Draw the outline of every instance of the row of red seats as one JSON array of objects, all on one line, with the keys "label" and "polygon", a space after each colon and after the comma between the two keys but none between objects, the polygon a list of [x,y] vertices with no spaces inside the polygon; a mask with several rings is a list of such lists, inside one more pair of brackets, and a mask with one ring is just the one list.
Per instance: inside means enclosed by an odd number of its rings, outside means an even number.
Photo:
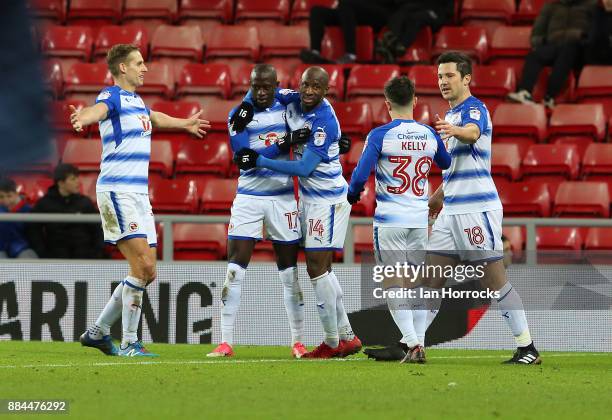
[{"label": "row of red seats", "polygon": [[[298,0],[294,1],[284,0],[132,0],[112,0],[102,3],[96,0],[72,0],[68,9],[66,0],[33,0],[29,2],[36,17],[56,20],[60,22],[96,18],[116,21],[140,18],[161,18],[168,21],[190,19],[215,19],[223,22],[242,21],[250,19],[263,19],[281,22],[302,22],[309,18],[309,11],[315,4],[334,8],[337,4],[337,0]],[[517,5],[514,0],[503,0],[493,2],[489,0],[464,0],[456,2],[456,10],[460,10],[460,22],[468,24],[476,20],[497,20],[505,22],[530,22],[536,17],[546,0],[520,0]]]},{"label": "row of red seats", "polygon": [[[144,25],[132,24],[120,26],[99,26],[96,31],[88,26],[51,26],[41,29],[41,49],[48,56],[77,57],[87,61],[94,57],[103,55],[114,43],[133,43],[139,46],[146,59],[149,55],[149,48],[151,57],[180,57],[196,61],[209,60],[221,57],[242,57],[256,61],[277,57],[297,57],[301,49],[309,47],[309,37],[308,28],[301,26],[274,26],[270,27],[242,25],[215,25],[203,28],[191,25],[175,26],[156,24],[149,32]],[[497,27],[488,34],[486,29],[478,26],[444,26],[434,38],[429,28],[423,30],[404,57],[399,62],[428,62],[446,50],[463,50],[481,64],[489,60],[493,62],[512,63],[513,67],[520,68],[522,59],[529,52],[531,27],[519,27],[503,26]],[[374,33],[370,26],[358,26],[356,34],[357,59],[360,63],[373,61]],[[327,26],[322,46],[322,56],[333,60],[344,53],[344,44],[340,28]]]}]

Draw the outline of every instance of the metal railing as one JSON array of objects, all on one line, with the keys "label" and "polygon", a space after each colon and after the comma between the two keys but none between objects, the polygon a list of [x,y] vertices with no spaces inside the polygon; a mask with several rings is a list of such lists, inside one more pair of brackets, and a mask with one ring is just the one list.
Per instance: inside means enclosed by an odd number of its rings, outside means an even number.
[{"label": "metal railing", "polygon": [[[526,251],[536,251],[536,226],[585,227],[612,227],[612,219],[573,219],[543,218],[506,218],[502,221],[504,226],[526,226]],[[163,261],[173,261],[174,242],[173,237],[173,224],[178,223],[229,223],[229,216],[179,215],[155,215],[155,221],[163,223],[163,246],[162,251]],[[59,214],[27,213],[0,213],[0,222],[50,222],[73,223],[100,223],[100,216],[96,214]],[[349,227],[347,231],[344,250],[343,263],[354,263],[353,225],[372,225],[372,218],[366,217],[354,217],[349,219]],[[527,252],[527,258],[526,263],[531,265],[536,263],[536,252]]]}]

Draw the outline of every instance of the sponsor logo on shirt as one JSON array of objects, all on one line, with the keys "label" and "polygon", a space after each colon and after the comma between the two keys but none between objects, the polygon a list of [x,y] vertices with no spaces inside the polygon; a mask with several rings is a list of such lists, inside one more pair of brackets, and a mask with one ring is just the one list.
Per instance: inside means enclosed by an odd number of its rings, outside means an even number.
[{"label": "sponsor logo on shirt", "polygon": [[141,121],[143,128],[144,131],[141,133],[141,137],[143,137],[151,134],[152,125],[149,116],[145,115],[138,115],[137,118]]},{"label": "sponsor logo on shirt", "polygon": [[109,91],[103,91],[98,95],[97,100],[102,101],[100,100],[104,100],[110,98],[111,94]]},{"label": "sponsor logo on shirt", "polygon": [[317,146],[321,146],[325,143],[326,137],[326,133],[323,131],[316,131],[314,135],[314,145]]}]

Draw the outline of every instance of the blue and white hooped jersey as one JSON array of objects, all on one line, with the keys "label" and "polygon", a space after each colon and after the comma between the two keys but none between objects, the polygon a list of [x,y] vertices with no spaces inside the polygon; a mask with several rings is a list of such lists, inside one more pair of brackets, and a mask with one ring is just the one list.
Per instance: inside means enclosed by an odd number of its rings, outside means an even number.
[{"label": "blue and white hooped jersey", "polygon": [[[255,109],[253,118],[242,133],[237,133],[230,128],[229,121],[237,107],[231,110],[228,119],[228,129],[231,143],[234,153],[243,148],[249,148],[261,153],[268,147],[276,143],[277,139],[282,138],[286,135],[287,129],[285,118],[286,107],[276,100],[271,107],[259,111]],[[293,180],[291,176],[265,168],[255,168],[248,170],[240,170],[237,194],[263,198],[280,197],[293,198],[294,194]],[[289,154],[282,154],[274,157],[280,160],[289,160]]]},{"label": "blue and white hooped jersey", "polygon": [[297,159],[301,159],[303,153],[306,148],[319,155],[322,159],[313,172],[307,177],[299,177],[299,183],[300,199],[307,203],[328,204],[336,204],[346,200],[347,184],[342,174],[342,167],[339,160],[339,141],[341,134],[339,123],[331,104],[324,98],[322,103],[308,113],[302,112],[300,102],[293,102],[287,105],[286,119],[290,130],[294,131],[306,127],[311,128],[311,137],[307,143],[298,145],[293,149]]},{"label": "blue and white hooped jersey", "polygon": [[108,106],[107,118],[99,122],[99,128],[103,147],[100,167],[101,171],[97,181],[96,192],[131,192],[148,194],[148,172],[151,150],[151,142],[152,124],[150,118],[150,109],[146,107],[142,99],[135,93],[126,91],[115,85],[102,90],[96,100],[96,104],[102,102]]},{"label": "blue and white hooped jersey", "polygon": [[374,217],[374,226],[406,228],[428,228],[428,175],[434,161],[440,166],[447,167],[450,159],[439,136],[431,127],[411,120],[395,119],[389,123],[374,129],[368,134],[362,155],[352,175],[349,190],[351,194],[361,191],[372,170],[375,166],[376,196],[377,204]]},{"label": "blue and white hooped jersey", "polygon": [[449,215],[479,212],[502,209],[502,205],[498,195],[497,190],[491,175],[491,154],[492,124],[489,112],[484,104],[475,97],[470,96],[462,103],[447,111],[445,119],[451,124],[457,126],[464,126],[470,123],[476,124],[480,130],[480,137],[473,145],[465,144],[453,137],[446,140],[446,147],[452,158],[451,167],[443,172],[444,206],[441,213]]}]

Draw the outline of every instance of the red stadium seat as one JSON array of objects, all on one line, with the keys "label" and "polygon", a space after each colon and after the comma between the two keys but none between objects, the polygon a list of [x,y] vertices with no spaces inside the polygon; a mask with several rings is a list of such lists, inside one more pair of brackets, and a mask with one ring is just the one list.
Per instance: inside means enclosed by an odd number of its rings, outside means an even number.
[{"label": "red stadium seat", "polygon": [[113,82],[110,73],[106,64],[98,63],[83,63],[77,62],[72,65],[66,74],[65,81],[64,91],[66,95],[74,93],[91,93],[98,94],[101,90],[107,86],[112,85]]},{"label": "red stadium seat", "polygon": [[46,90],[51,93],[52,98],[58,98],[62,96],[63,92],[63,75],[61,65],[59,60],[54,59],[44,60],[42,68],[43,70],[43,80],[45,83]]},{"label": "red stadium seat", "polygon": [[53,179],[47,175],[39,174],[28,174],[26,175],[11,175],[10,178],[16,183],[17,189],[17,193],[21,195],[25,195],[27,199],[30,203],[34,203],[44,196],[47,192],[48,188],[52,186],[54,183]]},{"label": "red stadium seat", "polygon": [[339,121],[342,132],[346,134],[361,135],[365,137],[372,127],[372,112],[369,104],[357,102],[338,102],[334,104],[334,110]]},{"label": "red stadium seat", "polygon": [[261,59],[265,60],[270,57],[298,56],[301,50],[309,47],[309,35],[308,28],[304,26],[269,26],[267,27],[258,27],[258,34],[261,44]]},{"label": "red stadium seat", "polygon": [[577,181],[577,182],[562,182],[556,192],[553,215],[557,217],[603,217],[608,218],[610,214],[609,208],[610,204],[610,198],[607,184],[603,182],[599,182]]},{"label": "red stadium seat", "polygon": [[235,19],[237,23],[246,20],[250,21],[263,19],[268,20],[275,20],[283,24],[287,22],[289,17],[289,0],[236,0]]},{"label": "red stadium seat", "polygon": [[589,97],[593,97],[608,96],[612,95],[612,80],[610,80],[610,74],[612,74],[612,66],[601,66],[587,65],[582,70],[578,82],[576,93],[577,100]]},{"label": "red stadium seat", "polygon": [[77,19],[105,19],[114,22],[120,21],[123,2],[122,0],[71,0],[68,12],[68,20],[71,21]]},{"label": "red stadium seat", "polygon": [[181,0],[180,3],[179,19],[197,18],[212,19],[216,19],[222,22],[227,23],[231,22],[233,18],[233,0]]},{"label": "red stadium seat", "polygon": [[174,255],[174,260],[219,260],[224,258],[226,254],[227,242],[227,226],[223,223],[217,223],[213,224],[205,223],[182,223],[173,225]]},{"label": "red stadium seat", "polygon": [[461,7],[461,22],[465,22],[467,20],[500,20],[506,22],[510,22],[515,11],[515,2],[512,0],[501,0],[493,2],[489,0],[463,0]]},{"label": "red stadium seat", "polygon": [[160,173],[165,177],[169,177],[172,175],[174,163],[174,155],[172,151],[172,146],[170,141],[164,140],[156,140],[151,142],[151,154],[149,166],[149,172],[156,172]]},{"label": "red stadium seat", "polygon": [[502,104],[497,107],[493,116],[493,121],[494,131],[496,136],[504,135],[513,136],[529,136],[541,142],[546,136],[546,114],[544,106],[540,104],[529,105],[519,104]]},{"label": "red stadium seat", "polygon": [[511,183],[508,188],[499,188],[498,192],[504,208],[504,215],[511,217],[550,217],[551,199],[548,188],[546,184],[532,181]]},{"label": "red stadium seat", "polygon": [[587,136],[561,136],[563,137],[558,137],[553,140],[551,144],[560,145],[575,145],[581,162],[582,160],[587,148],[594,142],[592,138]]},{"label": "red stadium seat", "polygon": [[153,95],[167,99],[172,99],[174,96],[174,87],[175,83],[174,72],[169,64],[162,62],[152,62],[146,64],[148,70],[145,76],[145,80],[144,84],[138,88],[138,94],[142,97],[150,97]]},{"label": "red stadium seat", "polygon": [[433,35],[430,27],[427,26],[421,29],[413,43],[408,47],[405,54],[396,60],[400,63],[422,63],[429,62],[431,58],[431,54],[433,39]]},{"label": "red stadium seat", "polygon": [[546,175],[558,175],[566,177],[568,179],[576,179],[579,167],[579,158],[577,150],[574,145],[554,145],[538,144],[530,147],[522,163],[523,167],[523,176]]},{"label": "red stadium seat", "polygon": [[367,253],[371,253],[374,249],[373,240],[373,227],[370,223],[366,225],[355,225],[353,229],[354,249],[357,256],[363,252]]},{"label": "red stadium seat", "polygon": [[[552,69],[551,67],[544,67],[540,74],[532,93],[533,99],[536,102],[540,102],[544,99],[547,85]],[[561,103],[573,101],[575,81],[574,73],[570,72],[564,85],[559,94],[554,98],[556,103]]]},{"label": "red stadium seat", "polygon": [[291,23],[308,21],[310,13],[310,9],[314,6],[321,6],[331,8],[336,8],[339,0],[296,0],[292,2],[291,15]]},{"label": "red stadium seat", "polygon": [[342,165],[344,173],[349,174],[353,171],[357,164],[362,154],[364,147],[364,141],[352,141],[352,145],[350,150],[346,156]]},{"label": "red stadium seat", "polygon": [[39,19],[52,19],[60,22],[64,21],[66,13],[66,0],[29,0],[27,4],[33,16]]},{"label": "red stadium seat", "polygon": [[547,3],[553,0],[521,0],[516,14],[514,16],[514,22],[532,22],[537,16],[540,12],[543,6]]},{"label": "red stadium seat", "polygon": [[231,206],[236,194],[237,186],[237,180],[233,179],[210,179],[204,183],[201,198],[200,213],[216,213],[229,214]]},{"label": "red stadium seat", "polygon": [[89,131],[89,126],[84,127],[83,132],[77,133],[74,131],[70,122],[70,116],[72,112],[70,108],[71,105],[78,109],[83,109],[86,105],[85,101],[78,100],[66,100],[64,101],[52,101],[49,106],[50,110],[52,126],[55,131],[71,133],[76,136],[86,136]]},{"label": "red stadium seat", "polygon": [[206,46],[205,60],[213,58],[228,57],[238,57],[247,58],[253,61],[257,61],[259,57],[260,42],[258,35],[257,28],[248,26],[239,26],[221,25],[209,34]]},{"label": "red stadium seat", "polygon": [[519,252],[523,250],[525,246],[525,240],[523,230],[520,226],[504,226],[502,229],[502,233],[509,241],[511,245],[512,251],[515,253]]},{"label": "red stadium seat", "polygon": [[178,152],[176,164],[176,174],[187,173],[206,173],[217,174],[220,176],[227,176],[230,168],[231,154],[227,140],[223,139],[208,139],[204,140],[192,140],[183,142]]},{"label": "red stadium seat", "polygon": [[606,121],[602,104],[562,104],[555,107],[550,119],[549,136],[554,137],[561,135],[577,135],[577,134],[590,136],[599,141],[604,139],[606,127]]},{"label": "red stadium seat", "polygon": [[145,61],[148,56],[149,42],[146,30],[144,27],[137,25],[125,25],[121,26],[111,25],[100,27],[100,29],[94,44],[94,56],[104,58],[111,47],[117,44],[135,44],[139,49]]},{"label": "red stadium seat", "polygon": [[585,152],[582,163],[582,175],[586,177],[594,175],[612,175],[612,144],[590,144]]},{"label": "red stadium seat", "polygon": [[173,21],[177,13],[177,0],[125,0],[125,5],[123,15],[124,22],[126,20],[137,18],[160,18],[168,22]]},{"label": "red stadium seat", "polygon": [[93,39],[91,30],[87,27],[73,26],[66,27],[60,26],[50,26],[44,32],[41,43],[43,53],[48,56],[57,57],[75,57],[89,62],[92,53]]},{"label": "red stadium seat", "polygon": [[518,145],[508,144],[492,144],[491,167],[491,173],[494,175],[499,175],[504,176],[511,180],[516,180],[520,178],[520,167],[521,159]]},{"label": "red stadium seat", "polygon": [[[505,98],[508,93],[515,91],[516,85],[515,75],[513,69],[503,66],[495,65],[483,66],[474,66],[470,91],[476,96],[481,97],[494,97]],[[483,102],[488,103],[485,98]]]},{"label": "red stadium seat", "polygon": [[212,127],[209,131],[217,131],[227,133],[227,124],[229,113],[232,109],[238,105],[235,100],[212,100],[204,103],[202,108],[203,110],[203,115],[210,123]]},{"label": "red stadium seat", "polygon": [[161,25],[155,31],[151,40],[151,55],[153,58],[160,57],[178,57],[187,58],[194,61],[202,61],[204,43],[199,27],[191,26],[177,26]]},{"label": "red stadium seat", "polygon": [[160,179],[152,179],[149,188],[149,194],[154,213],[195,213],[197,209],[199,197],[195,181],[182,180]]},{"label": "red stadium seat", "polygon": [[[430,125],[432,117],[430,109],[428,104],[424,103],[418,102],[414,109],[413,113],[415,121],[425,124]],[[374,115],[373,125],[380,125],[385,124],[391,121],[391,119],[386,106],[381,106],[377,114],[378,115]]]},{"label": "red stadium seat", "polygon": [[584,249],[587,250],[612,250],[612,228],[600,227],[593,227],[589,229],[585,240]]},{"label": "red stadium seat", "polygon": [[62,162],[72,164],[78,167],[81,172],[99,172],[102,152],[102,145],[100,141],[89,139],[72,139],[67,142],[62,158]]},{"label": "red stadium seat", "polygon": [[347,83],[346,94],[348,99],[357,95],[370,95],[379,96],[383,93],[384,84],[389,80],[395,77],[399,76],[399,67],[395,65],[355,65],[351,71]]},{"label": "red stadium seat", "polygon": [[408,68],[407,76],[414,82],[417,95],[430,95],[439,96],[440,92],[438,84],[437,66],[429,65],[415,65]]},{"label": "red stadium seat", "polygon": [[528,26],[515,27],[509,26],[500,26],[494,31],[491,42],[489,54],[491,64],[504,65],[513,68],[517,77],[520,77],[526,56],[531,48],[530,39],[532,28]]},{"label": "red stadium seat", "polygon": [[228,65],[217,63],[213,63],[203,64],[189,63],[184,65],[177,87],[177,96],[194,95],[204,96],[209,95],[218,96],[222,98],[229,98],[231,89],[230,72]]},{"label": "red stadium seat", "polygon": [[[321,55],[325,58],[332,61],[336,60],[345,54],[344,39],[340,27],[328,26],[325,30],[321,48]],[[356,58],[358,62],[371,62],[373,58],[374,42],[373,29],[369,26],[358,26],[356,32]]]},{"label": "red stadium seat", "polygon": [[485,29],[476,27],[453,27],[445,26],[438,33],[433,52],[433,56],[438,56],[444,52],[450,50],[459,50],[471,56],[481,63],[486,62],[488,51],[488,42]]},{"label": "red stadium seat", "polygon": [[581,249],[582,243],[582,237],[579,228],[569,227],[538,227],[536,230],[536,244],[538,250],[556,250],[577,251]]},{"label": "red stadium seat", "polygon": [[[344,97],[344,86],[345,80],[341,65],[331,64],[322,64],[321,66],[326,70],[329,76],[329,88],[327,98],[332,97],[338,100],[342,100]],[[295,71],[290,85],[295,89],[299,89],[302,74],[307,68],[311,66],[310,64],[300,64]]]},{"label": "red stadium seat", "polygon": [[364,186],[364,190],[361,195],[361,200],[357,203],[352,206],[351,214],[354,216],[358,216],[371,217],[374,215],[374,210],[376,206],[376,195],[374,178],[374,174],[372,174],[369,179]]}]

